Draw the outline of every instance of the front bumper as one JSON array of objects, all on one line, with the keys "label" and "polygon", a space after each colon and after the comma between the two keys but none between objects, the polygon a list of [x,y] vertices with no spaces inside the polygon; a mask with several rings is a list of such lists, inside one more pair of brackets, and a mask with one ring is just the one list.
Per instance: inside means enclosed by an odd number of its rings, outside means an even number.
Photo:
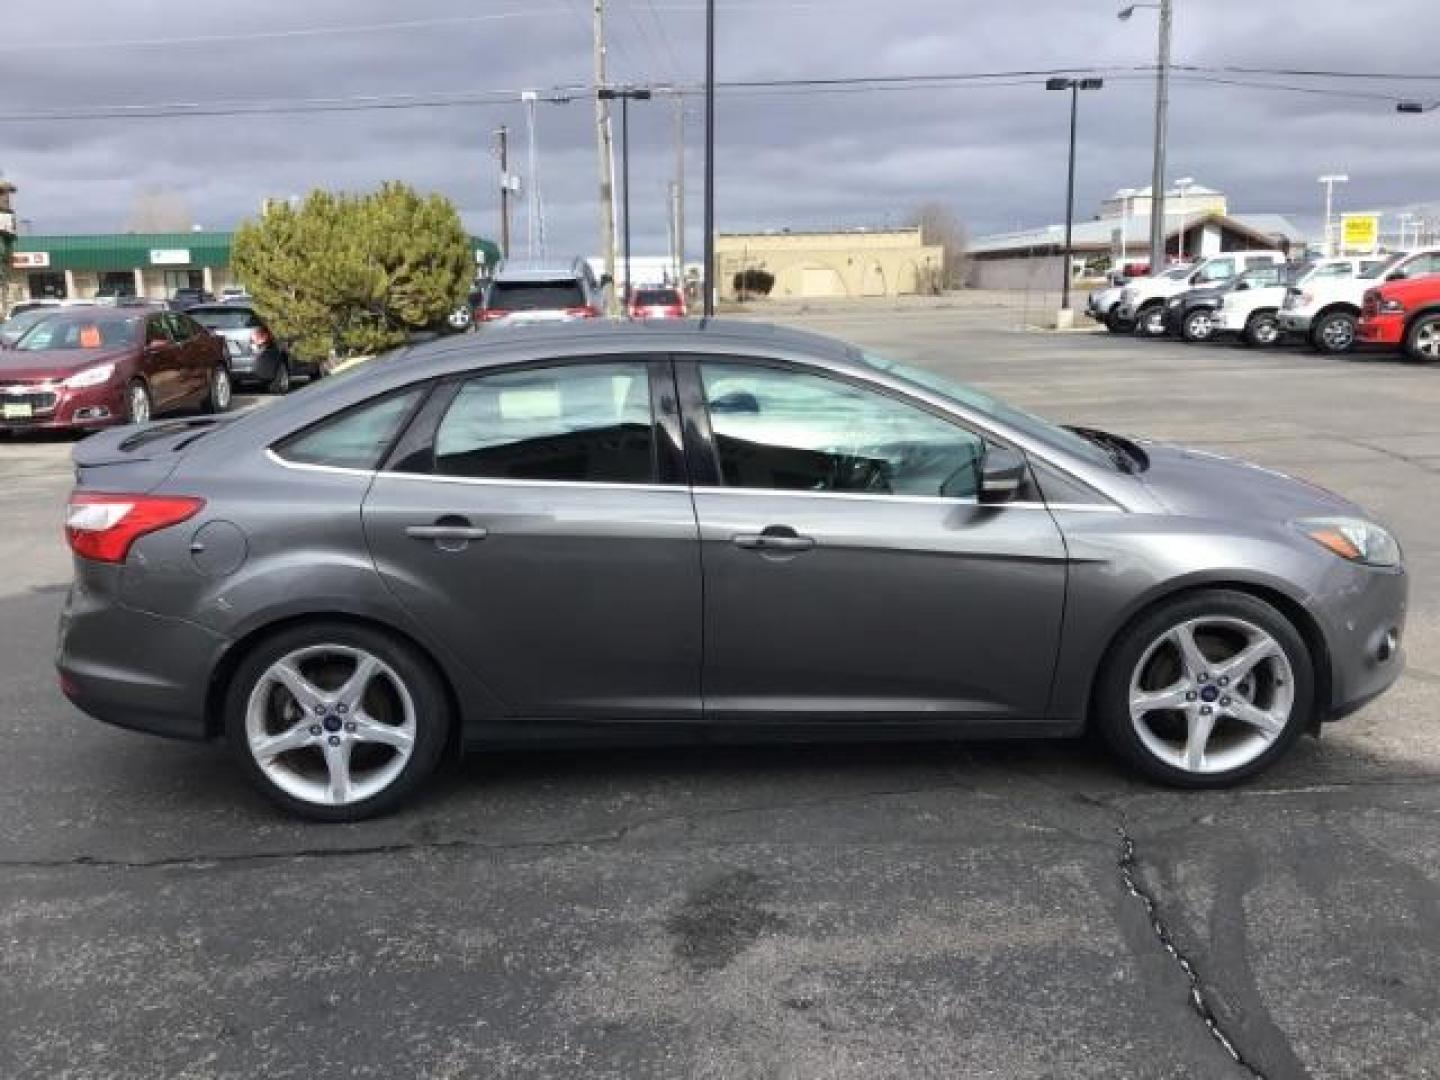
[{"label": "front bumper", "polygon": [[[202,739],[213,733],[205,715],[209,679],[228,641],[196,623],[139,611],[123,605],[107,588],[97,588],[77,582],[71,589],[60,618],[56,662],[63,692],[75,705],[94,718],[118,726],[171,737]],[[94,568],[105,577],[110,568]]]},{"label": "front bumper", "polygon": [[1400,314],[1379,314],[1372,317],[1362,317],[1357,326],[1357,339],[1365,343],[1398,346],[1402,343],[1405,333],[1405,316]]},{"label": "front bumper", "polygon": [[22,388],[12,386],[0,389],[0,431],[14,432],[97,428],[126,422],[124,387],[119,381],[72,390],[58,383],[28,384]]},{"label": "front bumper", "polygon": [[1321,720],[1339,720],[1387,690],[1399,677],[1404,667],[1403,639],[1408,605],[1409,578],[1405,568],[1379,569],[1341,562],[1330,574],[1312,609],[1325,639],[1330,669],[1330,701],[1321,703]]}]

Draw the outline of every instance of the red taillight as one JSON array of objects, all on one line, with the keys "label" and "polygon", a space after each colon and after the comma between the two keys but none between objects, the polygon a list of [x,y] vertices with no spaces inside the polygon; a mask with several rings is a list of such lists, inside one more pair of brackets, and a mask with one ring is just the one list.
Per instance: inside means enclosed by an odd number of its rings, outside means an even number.
[{"label": "red taillight", "polygon": [[592,306],[586,305],[566,309],[566,315],[572,318],[598,318],[602,315],[599,310]]},{"label": "red taillight", "polygon": [[253,330],[251,337],[252,347],[257,350],[263,350],[268,347],[272,340],[269,331],[263,328]]},{"label": "red taillight", "polygon": [[495,321],[504,317],[508,314],[506,311],[500,310],[481,308],[475,310],[475,319],[479,322],[488,322]]},{"label": "red taillight", "polygon": [[80,557],[99,562],[122,564],[135,541],[146,535],[178,524],[192,517],[204,507],[204,500],[196,498],[102,493],[75,491],[70,498],[65,526],[66,536],[72,551]]}]

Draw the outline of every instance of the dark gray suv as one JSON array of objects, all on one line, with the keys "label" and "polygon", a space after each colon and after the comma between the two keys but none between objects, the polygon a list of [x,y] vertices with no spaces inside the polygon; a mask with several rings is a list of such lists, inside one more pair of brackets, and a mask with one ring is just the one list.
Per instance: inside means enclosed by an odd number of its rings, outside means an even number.
[{"label": "dark gray suv", "polygon": [[766,326],[593,324],[446,340],[403,351],[238,418],[167,422],[97,435],[74,449],[79,482],[67,516],[77,575],[61,620],[58,664],[64,693],[98,719],[163,735],[228,739],[240,764],[267,794],[295,812],[326,820],[354,819],[395,806],[454,748],[541,741],[697,737],[714,728],[754,739],[1076,735],[1091,724],[1132,764],[1159,781],[1195,787],[1235,783],[1275,761],[1297,737],[1381,694],[1399,675],[1407,583],[1397,542],[1353,504],[1311,485],[1235,461],[1096,431],[1056,427],[968,388],[819,337]]}]

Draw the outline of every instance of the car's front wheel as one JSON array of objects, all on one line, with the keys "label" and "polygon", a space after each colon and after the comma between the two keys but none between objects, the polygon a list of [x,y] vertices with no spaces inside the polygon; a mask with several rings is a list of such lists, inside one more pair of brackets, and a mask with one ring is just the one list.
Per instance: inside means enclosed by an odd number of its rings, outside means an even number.
[{"label": "car's front wheel", "polygon": [[1199,308],[1186,315],[1182,324],[1182,337],[1188,342],[1195,343],[1209,340],[1214,334],[1214,316],[1211,310],[1204,308]]},{"label": "car's front wheel", "polygon": [[1271,605],[1249,594],[1215,589],[1190,595],[1151,611],[1123,633],[1108,656],[1097,685],[1095,722],[1105,739],[1118,754],[1151,779],[1182,788],[1228,787],[1263,770],[1284,754],[1309,724],[1314,704],[1314,668],[1305,642],[1293,625]]},{"label": "car's front wheel", "polygon": [[204,412],[215,414],[220,414],[229,410],[232,400],[232,382],[228,371],[224,364],[217,364],[212,371],[208,391],[202,406]]},{"label": "car's front wheel", "polygon": [[267,386],[268,392],[275,395],[284,395],[288,393],[291,387],[291,374],[288,359],[282,355],[276,359],[274,373]]},{"label": "car's front wheel", "polygon": [[1157,337],[1165,335],[1165,327],[1164,306],[1159,303],[1153,303],[1140,311],[1137,315],[1133,331],[1138,335],[1144,337]]},{"label": "car's front wheel", "polygon": [[325,620],[292,627],[269,638],[244,658],[229,685],[225,706],[225,727],[230,746],[246,774],[270,798],[297,815],[328,822],[355,821],[388,812],[414,792],[432,773],[442,755],[451,721],[446,696],[432,665],[409,646],[378,629]]},{"label": "car's front wheel", "polygon": [[1256,312],[1247,322],[1243,335],[1244,342],[1255,347],[1268,347],[1278,343],[1281,336],[1281,329],[1278,317],[1274,312]]}]

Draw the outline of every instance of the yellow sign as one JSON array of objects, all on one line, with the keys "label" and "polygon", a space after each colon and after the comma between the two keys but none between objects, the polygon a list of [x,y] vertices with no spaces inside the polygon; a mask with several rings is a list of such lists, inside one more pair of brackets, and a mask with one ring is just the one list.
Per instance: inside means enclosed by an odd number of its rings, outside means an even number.
[{"label": "yellow sign", "polygon": [[1344,214],[1341,219],[1342,247],[1344,251],[1373,252],[1378,245],[1380,220],[1377,214]]}]

